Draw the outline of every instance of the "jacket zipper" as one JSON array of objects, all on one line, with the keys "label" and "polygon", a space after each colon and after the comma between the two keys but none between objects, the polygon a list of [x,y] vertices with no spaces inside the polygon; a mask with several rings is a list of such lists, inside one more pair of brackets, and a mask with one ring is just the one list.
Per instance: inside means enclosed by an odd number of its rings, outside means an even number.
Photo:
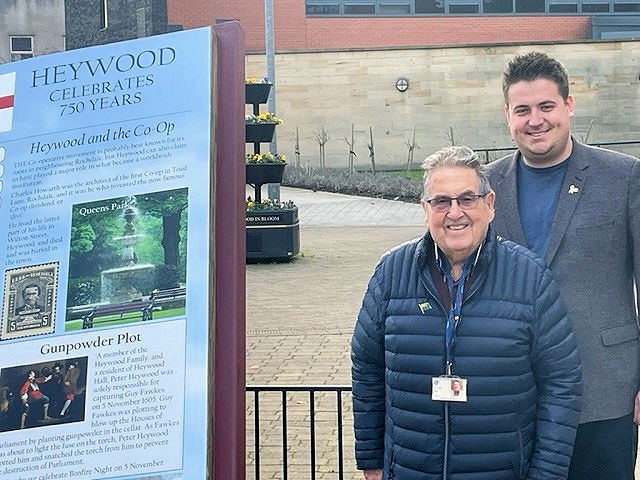
[{"label": "jacket zipper", "polygon": [[[449,424],[449,402],[444,402],[444,440],[443,463],[443,470],[442,474],[443,480],[448,480],[448,462],[450,425]],[[429,287],[429,284],[424,277],[424,271],[421,271],[420,275],[420,279],[425,289],[437,302],[443,312],[445,311],[444,307],[441,302],[438,294],[433,292]],[[466,298],[468,300],[480,289],[480,283],[477,278],[472,286],[474,287],[468,294]],[[457,329],[459,321],[455,324]]]},{"label": "jacket zipper", "polygon": [[448,476],[448,460],[449,438],[449,402],[444,402],[444,414],[445,434],[444,451],[443,466],[443,470],[442,477],[443,475],[443,480],[447,480]]}]

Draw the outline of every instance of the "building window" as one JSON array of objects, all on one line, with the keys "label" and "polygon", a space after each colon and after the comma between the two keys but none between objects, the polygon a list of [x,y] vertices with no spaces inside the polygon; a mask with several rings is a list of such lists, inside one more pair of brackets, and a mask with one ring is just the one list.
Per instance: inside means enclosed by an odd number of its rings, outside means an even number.
[{"label": "building window", "polygon": [[100,0],[100,30],[104,30],[108,28],[108,0]]},{"label": "building window", "polygon": [[609,13],[609,3],[607,2],[605,3],[582,3],[582,13]]},{"label": "building window", "polygon": [[549,13],[577,13],[578,9],[576,3],[551,3],[549,6]]},{"label": "building window", "polygon": [[347,15],[375,15],[375,4],[344,4],[344,13]]},{"label": "building window", "polygon": [[479,13],[479,5],[472,3],[456,3],[449,5],[449,14],[475,14]]},{"label": "building window", "polygon": [[513,13],[513,0],[484,0],[483,5],[483,10],[485,14],[496,14]]},{"label": "building window", "polygon": [[[319,15],[335,16],[348,15],[395,15],[400,16],[423,15],[496,15],[579,14],[586,15],[615,13],[620,15],[635,14],[640,13],[640,0],[305,0],[306,14],[310,16]],[[106,20],[106,6],[107,0],[99,0],[102,2]]]},{"label": "building window", "polygon": [[319,5],[312,5],[306,4],[306,15],[337,15],[340,13],[340,9],[339,5],[327,5],[323,4]]},{"label": "building window", "polygon": [[515,9],[516,13],[545,13],[545,0],[516,0],[515,5]]},{"label": "building window", "polygon": [[444,14],[444,2],[435,0],[415,0],[415,14]]},{"label": "building window", "polygon": [[10,60],[15,61],[28,58],[32,58],[34,56],[33,45],[33,36],[11,36],[10,39]]},{"label": "building window", "polygon": [[[445,3],[448,3],[448,14],[475,14],[479,13],[479,0],[449,0]],[[447,11],[447,9],[444,10]]]},{"label": "building window", "polygon": [[379,6],[379,15],[408,15],[412,12],[409,4],[407,4],[381,3]]},{"label": "building window", "polygon": [[614,3],[614,12],[618,13],[623,12],[640,12],[640,3]]}]

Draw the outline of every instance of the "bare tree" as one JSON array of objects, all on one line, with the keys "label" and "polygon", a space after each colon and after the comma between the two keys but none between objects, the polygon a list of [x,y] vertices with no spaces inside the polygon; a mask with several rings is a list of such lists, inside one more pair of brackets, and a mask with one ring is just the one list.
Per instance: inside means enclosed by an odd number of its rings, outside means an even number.
[{"label": "bare tree", "polygon": [[295,158],[295,165],[296,167],[300,167],[301,161],[300,146],[299,137],[299,131],[297,126],[296,125],[295,142],[295,152],[294,150]]},{"label": "bare tree", "polygon": [[315,132],[315,138],[319,145],[320,157],[320,168],[323,169],[325,168],[325,146],[327,142],[331,139],[324,127],[324,125],[322,125],[320,132]]},{"label": "bare tree", "polygon": [[355,130],[354,123],[352,123],[351,130],[351,140],[344,138],[345,143],[349,146],[348,165],[348,169],[349,173],[353,173],[355,171],[354,166],[354,160],[357,155],[354,150],[355,144]]},{"label": "bare tree", "polygon": [[368,143],[367,142],[367,146],[369,150],[369,157],[371,164],[371,171],[374,176],[376,174],[375,155],[374,146],[374,142],[372,130],[372,129],[371,125],[369,129],[370,131],[370,139]]},{"label": "bare tree", "polygon": [[456,145],[456,141],[454,135],[453,127],[450,126],[448,132],[445,132],[445,137],[449,142],[452,145],[450,146],[454,146]]},{"label": "bare tree", "polygon": [[594,121],[594,119],[592,118],[587,129],[586,133],[580,135],[581,141],[584,143],[588,143],[588,140],[593,127]]},{"label": "bare tree", "polygon": [[405,143],[408,147],[407,165],[406,170],[406,177],[409,178],[411,177],[412,164],[415,150],[420,148],[416,142],[415,137],[416,131],[414,127],[413,132],[412,141],[405,141]]}]

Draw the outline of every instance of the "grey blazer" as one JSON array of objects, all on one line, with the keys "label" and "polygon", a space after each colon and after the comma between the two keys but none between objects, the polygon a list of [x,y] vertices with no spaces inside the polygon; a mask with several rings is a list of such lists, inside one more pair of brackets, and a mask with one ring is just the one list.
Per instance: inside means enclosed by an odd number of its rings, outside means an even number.
[{"label": "grey blazer", "polygon": [[[640,355],[638,317],[634,283],[640,285],[640,161],[633,157],[608,150],[588,146],[573,140],[573,147],[544,258],[558,281],[576,334],[583,366],[584,393],[581,423],[622,417],[633,411],[634,397],[640,387]],[[520,152],[488,164],[489,178],[496,195],[494,227],[499,235],[526,245],[518,211],[516,169]]]}]

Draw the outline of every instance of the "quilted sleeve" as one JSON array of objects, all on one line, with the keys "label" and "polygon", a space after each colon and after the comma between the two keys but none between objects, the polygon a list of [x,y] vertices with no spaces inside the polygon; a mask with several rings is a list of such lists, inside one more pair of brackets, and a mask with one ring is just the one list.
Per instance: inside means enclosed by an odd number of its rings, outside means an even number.
[{"label": "quilted sleeve", "polygon": [[383,268],[382,262],[377,267],[369,282],[355,326],[351,344],[353,402],[356,462],[359,469],[379,469],[383,467],[384,444],[385,395],[384,331],[383,326],[385,303],[382,287]]},{"label": "quilted sleeve", "polygon": [[566,479],[580,415],[582,390],[582,370],[575,337],[564,304],[561,299],[559,290],[549,271],[545,269],[541,276],[534,312],[536,320],[533,326],[533,333],[531,357],[532,366],[536,379],[538,390],[536,437],[529,475],[531,479]]}]

